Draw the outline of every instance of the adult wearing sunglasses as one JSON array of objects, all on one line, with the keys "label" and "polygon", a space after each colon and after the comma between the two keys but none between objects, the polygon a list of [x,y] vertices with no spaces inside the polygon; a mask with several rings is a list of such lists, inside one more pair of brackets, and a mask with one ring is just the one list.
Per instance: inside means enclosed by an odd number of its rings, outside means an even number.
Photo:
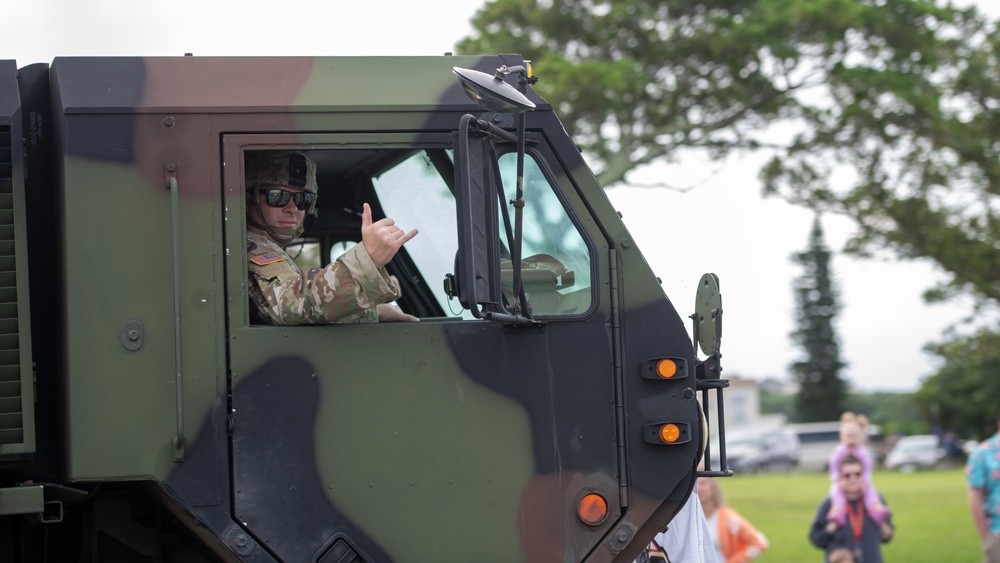
[{"label": "adult wearing sunglasses", "polygon": [[363,204],[361,242],[326,267],[301,270],[284,250],[285,246],[302,234],[305,215],[313,210],[317,197],[316,168],[314,161],[305,153],[294,151],[247,152],[245,164],[245,185],[247,200],[247,245],[251,310],[254,321],[280,325],[305,324],[409,321],[419,320],[388,303],[398,297],[400,291],[384,268],[403,245],[418,233],[416,229],[404,233],[390,217],[373,222],[369,205]]},{"label": "adult wearing sunglasses", "polygon": [[863,465],[860,459],[852,455],[845,455],[839,463],[837,485],[847,498],[847,518],[844,525],[827,519],[831,504],[831,500],[828,496],[820,506],[812,524],[809,537],[814,545],[825,550],[826,554],[824,561],[836,563],[882,563],[881,544],[890,541],[894,531],[890,516],[879,525],[865,509],[864,496],[865,482],[863,478]]}]

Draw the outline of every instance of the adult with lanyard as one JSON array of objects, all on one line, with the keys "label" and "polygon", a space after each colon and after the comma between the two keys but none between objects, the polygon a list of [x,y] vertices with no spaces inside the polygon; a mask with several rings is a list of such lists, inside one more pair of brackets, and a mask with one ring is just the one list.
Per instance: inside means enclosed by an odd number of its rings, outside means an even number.
[{"label": "adult with lanyard", "polygon": [[820,504],[810,530],[809,537],[814,545],[826,551],[825,561],[834,561],[846,563],[882,563],[881,544],[891,540],[894,530],[891,521],[891,516],[879,524],[865,511],[864,498],[863,462],[851,454],[841,459],[838,470],[838,486],[847,499],[847,517],[844,525],[828,519],[831,501],[829,497]]}]

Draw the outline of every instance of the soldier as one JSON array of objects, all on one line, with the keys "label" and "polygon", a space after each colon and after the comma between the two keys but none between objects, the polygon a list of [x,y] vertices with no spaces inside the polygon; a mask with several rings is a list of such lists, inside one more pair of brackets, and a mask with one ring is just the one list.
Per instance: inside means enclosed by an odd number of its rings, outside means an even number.
[{"label": "soldier", "polygon": [[306,153],[291,151],[247,153],[245,167],[247,210],[247,245],[249,276],[249,290],[253,316],[256,321],[282,325],[303,324],[414,321],[419,320],[386,303],[398,297],[399,290],[384,267],[402,246],[417,234],[417,229],[404,233],[390,217],[372,223],[370,205],[363,204],[361,242],[324,268],[315,268],[303,272],[285,252],[283,247],[302,234],[305,215],[314,208],[317,198],[316,165]]}]

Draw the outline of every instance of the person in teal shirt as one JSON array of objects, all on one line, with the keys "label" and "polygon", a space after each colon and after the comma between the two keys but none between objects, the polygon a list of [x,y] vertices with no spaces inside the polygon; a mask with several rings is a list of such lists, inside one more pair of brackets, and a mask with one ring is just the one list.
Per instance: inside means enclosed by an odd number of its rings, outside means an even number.
[{"label": "person in teal shirt", "polygon": [[[974,523],[982,541],[983,563],[1000,563],[1000,430],[998,432],[980,444],[978,448],[970,455],[966,468],[969,487],[968,500]],[[1000,417],[998,417],[998,429],[1000,429]]]}]

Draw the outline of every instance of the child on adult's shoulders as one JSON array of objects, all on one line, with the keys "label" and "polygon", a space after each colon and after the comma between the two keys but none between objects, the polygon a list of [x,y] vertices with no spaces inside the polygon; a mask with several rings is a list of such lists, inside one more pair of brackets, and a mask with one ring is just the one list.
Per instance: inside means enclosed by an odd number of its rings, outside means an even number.
[{"label": "child on adult's shoulders", "polygon": [[882,501],[872,482],[873,459],[867,445],[866,432],[869,420],[863,415],[845,411],[840,418],[840,442],[832,454],[829,463],[831,483],[830,490],[831,507],[827,519],[841,526],[845,524],[847,512],[847,499],[837,484],[839,478],[838,469],[842,460],[849,455],[856,457],[861,461],[863,470],[862,479],[864,483],[864,508],[876,523],[880,524],[888,519],[890,512],[888,508]]}]

